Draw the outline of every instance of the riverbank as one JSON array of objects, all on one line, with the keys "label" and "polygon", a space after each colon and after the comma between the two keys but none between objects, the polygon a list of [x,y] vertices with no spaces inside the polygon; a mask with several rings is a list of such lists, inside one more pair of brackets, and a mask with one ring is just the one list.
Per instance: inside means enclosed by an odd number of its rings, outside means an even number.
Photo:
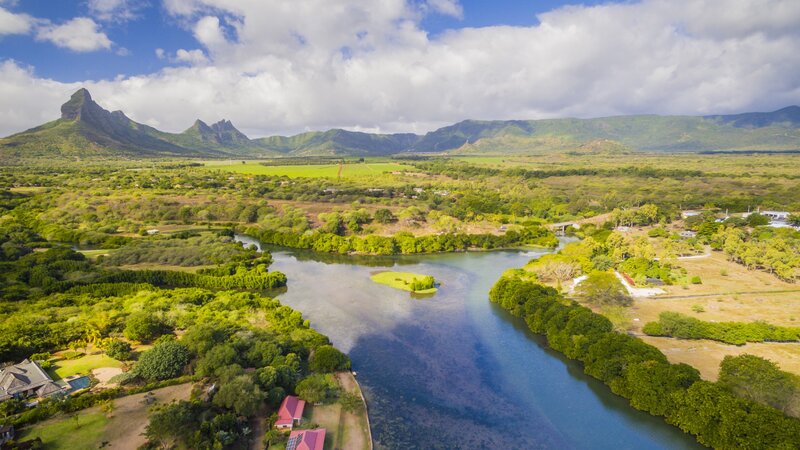
[{"label": "riverbank", "polygon": [[531,332],[544,336],[549,346],[572,360],[579,361],[585,373],[598,379],[608,386],[613,393],[629,400],[631,407],[659,416],[689,434],[694,435],[699,443],[714,448],[795,448],[800,439],[800,421],[787,416],[782,411],[739,396],[725,386],[701,380],[697,370],[685,364],[671,365],[663,353],[636,337],[616,332],[608,319],[566,298],[555,289],[512,276],[505,276],[500,278],[490,292],[490,300],[525,322]]},{"label": "riverbank", "polygon": [[326,429],[325,447],[333,449],[372,450],[373,445],[367,406],[359,385],[351,371],[334,373],[336,380],[343,394],[348,393],[356,396],[361,402],[360,406],[348,411],[339,402],[325,405],[307,405],[307,423]]},{"label": "riverbank", "polygon": [[[546,344],[535,345],[524,324],[487,300],[487,292],[506,268],[519,267],[536,255],[528,252],[504,251],[373,257],[356,257],[270,247],[274,261],[273,269],[288,273],[291,288],[276,295],[281,303],[303,312],[303,316],[351,358],[368,403],[371,432],[376,446],[383,449],[436,448],[446,442],[453,448],[509,448],[597,450],[644,448],[659,450],[693,450],[701,448],[692,437],[646,413],[632,409],[625,400],[611,393],[597,380],[584,374],[574,363],[551,351]],[[368,278],[375,270],[394,270],[429,274],[442,283],[434,302],[407,302],[409,293],[380,286]]]},{"label": "riverbank", "polygon": [[307,249],[322,253],[349,255],[403,255],[466,251],[476,249],[488,250],[527,246],[539,246],[554,250],[560,242],[553,232],[543,226],[529,226],[517,231],[508,231],[501,235],[489,234],[442,233],[416,236],[409,232],[403,232],[390,236],[384,236],[372,234],[364,235],[342,235],[321,231],[317,229],[300,234],[273,230],[264,230],[253,226],[244,228],[240,227],[235,228],[237,233],[247,235],[265,244],[298,249]]}]

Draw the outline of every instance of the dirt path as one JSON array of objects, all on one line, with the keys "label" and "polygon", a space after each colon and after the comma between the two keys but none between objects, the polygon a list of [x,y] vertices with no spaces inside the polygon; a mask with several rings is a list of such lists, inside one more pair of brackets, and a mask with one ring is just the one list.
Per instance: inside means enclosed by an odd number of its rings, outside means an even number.
[{"label": "dirt path", "polygon": [[655,300],[674,299],[703,298],[706,297],[730,296],[737,295],[763,295],[800,292],[800,289],[790,289],[788,290],[758,291],[740,291],[732,292],[710,293],[686,295],[670,295],[660,296]]},{"label": "dirt path", "polygon": [[98,368],[91,371],[93,376],[100,382],[95,388],[108,388],[116,386],[116,383],[111,383],[110,380],[115,376],[123,373],[122,368],[115,368],[108,367],[104,368]]},{"label": "dirt path", "polygon": [[[148,393],[143,393],[124,397],[114,400],[113,416],[106,428],[101,442],[105,441],[109,443],[105,448],[120,450],[135,450],[147,441],[143,435],[148,422],[147,418],[149,409],[156,403],[146,404],[142,401]],[[159,389],[152,391],[157,403],[161,404],[170,402],[174,400],[189,400],[193,384],[187,383]]]},{"label": "dirt path", "polygon": [[[355,450],[368,449],[372,449],[372,443],[371,432],[366,407],[366,402],[364,406],[363,414],[358,414],[348,413],[341,411],[340,423],[339,426],[344,430],[343,436],[342,449],[351,449]],[[340,385],[345,391],[359,395],[364,400],[359,386],[355,378],[351,372],[339,372],[335,375]]]},{"label": "dirt path", "polygon": [[268,414],[266,408],[262,408],[262,410],[252,419],[250,421],[252,443],[250,446],[250,450],[264,450],[264,435],[266,432],[266,418]]}]

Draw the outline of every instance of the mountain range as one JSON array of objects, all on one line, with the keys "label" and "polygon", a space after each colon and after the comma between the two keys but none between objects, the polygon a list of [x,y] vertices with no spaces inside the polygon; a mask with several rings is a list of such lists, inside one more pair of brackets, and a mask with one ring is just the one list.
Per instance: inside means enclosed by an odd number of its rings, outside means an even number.
[{"label": "mountain range", "polygon": [[416,153],[482,154],[539,153],[558,151],[595,153],[639,151],[664,152],[741,151],[779,151],[800,149],[800,107],[792,106],[772,112],[729,115],[683,116],[632,115],[590,119],[562,119],[483,121],[467,120],[420,135],[407,133],[393,134],[374,134],[335,129],[322,132],[308,132],[288,137],[280,136],[250,139],[226,119],[210,125],[198,120],[183,133],[168,133],[132,120],[121,111],[109,112],[96,103],[86,89],[79,89],[61,108],[61,118],[0,140],[0,158],[16,158],[167,157],[204,158],[302,156],[371,156]]}]

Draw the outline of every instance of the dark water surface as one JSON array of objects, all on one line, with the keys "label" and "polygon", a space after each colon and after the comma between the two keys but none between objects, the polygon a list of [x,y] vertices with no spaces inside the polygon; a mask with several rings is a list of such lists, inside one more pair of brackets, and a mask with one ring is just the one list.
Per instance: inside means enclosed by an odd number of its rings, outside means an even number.
[{"label": "dark water surface", "polygon": [[[284,272],[290,281],[287,291],[277,296],[282,302],[302,312],[317,330],[329,336],[335,345],[349,354],[367,398],[376,448],[399,449],[691,449],[702,448],[688,435],[656,418],[633,409],[601,383],[583,374],[579,365],[548,349],[540,338],[527,331],[525,324],[488,301],[488,291],[505,269],[520,267],[537,254],[528,252],[498,252],[367,258],[320,255],[301,251],[273,250],[274,269]],[[371,272],[392,269],[432,275],[443,284],[434,296],[421,298],[370,281]]]}]

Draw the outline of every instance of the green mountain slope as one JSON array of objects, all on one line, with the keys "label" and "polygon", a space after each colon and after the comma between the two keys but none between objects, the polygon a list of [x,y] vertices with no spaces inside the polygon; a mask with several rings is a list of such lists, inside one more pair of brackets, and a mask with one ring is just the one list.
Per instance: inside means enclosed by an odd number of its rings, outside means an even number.
[{"label": "green mountain slope", "polygon": [[310,132],[288,137],[276,136],[254,140],[262,146],[277,152],[290,154],[294,156],[353,156],[390,155],[409,151],[419,137],[413,134],[372,134],[360,132],[355,132],[338,129],[334,129],[324,132]]},{"label": "green mountain slope", "polygon": [[[787,108],[773,113],[757,113],[744,119],[733,116],[712,116],[708,117],[643,115],[588,119],[554,119],[531,121],[499,121],[485,122],[467,121],[429,133],[416,144],[415,151],[444,151],[457,149],[458,153],[493,153],[567,150],[592,141],[614,141],[625,147],[641,151],[662,151],[759,150],[800,150],[800,123],[785,119]],[[745,120],[754,125],[745,127],[741,125]]]},{"label": "green mountain slope", "polygon": [[380,156],[404,153],[504,154],[513,153],[567,152],[614,153],[633,151],[682,152],[711,151],[800,150],[800,106],[791,106],[774,112],[708,116],[667,116],[645,115],[582,119],[482,121],[467,120],[420,135],[412,134],[375,134],[334,129],[322,132],[309,132],[287,137],[283,136],[250,139],[226,119],[210,125],[198,120],[183,133],[167,133],[131,120],[121,111],[109,112],[93,101],[88,91],[80,89],[62,106],[60,119],[0,140],[0,156],[3,160],[31,158],[150,157],[218,157],[335,156]]},{"label": "green mountain slope", "polygon": [[30,157],[84,157],[105,156],[143,157],[166,156],[202,156],[203,152],[176,145],[161,138],[162,133],[154,128],[133,121],[120,111],[110,112],[104,109],[94,102],[86,89],[80,89],[61,108],[61,118],[38,127],[8,137],[0,140],[0,151],[5,156]]}]

